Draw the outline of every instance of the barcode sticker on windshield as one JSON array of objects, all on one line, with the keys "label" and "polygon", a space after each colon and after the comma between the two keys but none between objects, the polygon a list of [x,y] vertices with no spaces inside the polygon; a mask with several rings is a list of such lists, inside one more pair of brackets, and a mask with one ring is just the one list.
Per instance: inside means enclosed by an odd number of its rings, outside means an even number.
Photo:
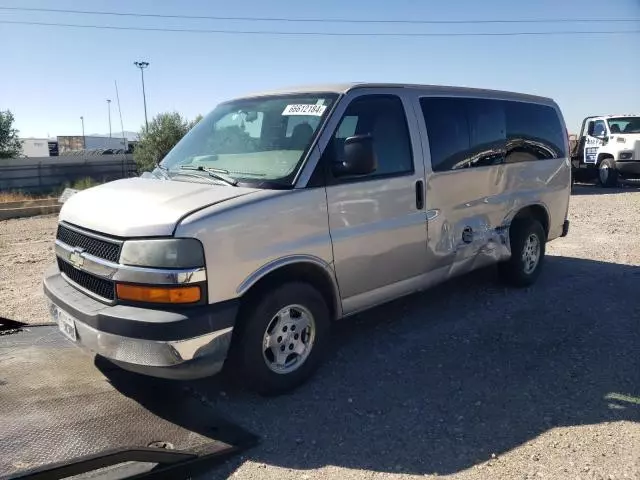
[{"label": "barcode sticker on windshield", "polygon": [[287,105],[282,114],[284,116],[300,115],[313,116],[322,116],[326,108],[326,105],[310,104],[290,104],[292,105]]}]

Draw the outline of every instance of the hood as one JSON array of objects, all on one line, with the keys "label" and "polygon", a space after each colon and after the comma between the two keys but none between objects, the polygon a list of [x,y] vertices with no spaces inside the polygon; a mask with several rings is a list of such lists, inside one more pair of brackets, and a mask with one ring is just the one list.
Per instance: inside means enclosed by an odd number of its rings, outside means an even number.
[{"label": "hood", "polygon": [[630,141],[640,140],[640,133],[611,133],[610,137],[621,137],[626,139]]},{"label": "hood", "polygon": [[625,140],[625,141],[626,142],[618,144],[621,145],[628,144],[632,145],[636,142],[640,141],[640,133],[631,133],[623,134],[615,133],[611,135],[611,140],[615,142],[616,138],[621,138]]},{"label": "hood", "polygon": [[[607,146],[612,144],[615,151],[627,151],[631,150],[635,152],[634,158],[637,160],[640,156],[640,134],[633,133],[633,134],[612,134],[610,140]],[[624,143],[620,142],[619,143],[619,139],[624,139]]]},{"label": "hood", "polygon": [[260,191],[256,189],[190,182],[171,181],[148,178],[131,178],[111,182],[79,192],[71,197],[64,203],[60,212],[60,220],[97,232],[122,237],[163,236],[171,235],[178,222],[187,215],[195,211],[227,200]]}]

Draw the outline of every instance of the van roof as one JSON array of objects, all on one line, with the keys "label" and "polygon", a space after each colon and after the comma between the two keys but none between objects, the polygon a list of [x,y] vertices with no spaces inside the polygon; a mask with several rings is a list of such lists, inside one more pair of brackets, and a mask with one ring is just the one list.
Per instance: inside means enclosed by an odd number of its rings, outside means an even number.
[{"label": "van roof", "polygon": [[441,94],[446,93],[464,95],[497,96],[504,98],[519,99],[525,99],[542,103],[554,103],[551,98],[507,91],[452,86],[392,83],[351,82],[353,83],[336,83],[313,85],[305,85],[252,93],[238,98],[249,98],[276,95],[327,92],[332,93],[343,94],[355,89],[362,88],[396,88],[415,89],[427,91],[430,94]]}]

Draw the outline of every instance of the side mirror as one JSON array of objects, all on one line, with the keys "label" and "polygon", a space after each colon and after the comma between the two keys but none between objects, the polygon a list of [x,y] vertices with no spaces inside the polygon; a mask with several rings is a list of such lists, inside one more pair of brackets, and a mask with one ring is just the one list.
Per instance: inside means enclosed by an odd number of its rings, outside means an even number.
[{"label": "side mirror", "polygon": [[377,163],[373,146],[373,139],[371,135],[359,135],[346,138],[344,144],[344,155],[341,161],[334,163],[332,167],[333,173],[336,177],[352,175],[366,175],[374,172],[377,168]]}]

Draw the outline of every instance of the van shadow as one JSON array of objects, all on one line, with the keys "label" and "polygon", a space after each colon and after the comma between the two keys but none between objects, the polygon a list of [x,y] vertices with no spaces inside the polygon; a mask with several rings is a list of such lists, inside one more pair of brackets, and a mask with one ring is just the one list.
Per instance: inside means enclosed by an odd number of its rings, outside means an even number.
[{"label": "van shadow", "polygon": [[614,188],[604,188],[598,185],[583,183],[577,183],[572,187],[571,194],[573,196],[604,195],[605,194],[616,194],[632,192],[636,192],[640,193],[640,183],[636,182],[634,183],[630,182],[620,181],[618,186]]},{"label": "van shadow", "polygon": [[23,322],[8,319],[0,316],[0,332],[17,331],[26,326],[27,324]]},{"label": "van shadow", "polygon": [[[422,474],[450,474],[464,470],[519,446],[554,427],[587,425],[624,420],[640,422],[640,405],[631,397],[640,397],[640,312],[639,307],[640,267],[561,257],[548,257],[544,272],[535,286],[517,291],[497,285],[491,268],[452,281],[434,289],[382,306],[336,325],[329,361],[306,385],[288,395],[267,399],[232,389],[219,378],[179,385],[197,392],[222,417],[234,420],[263,438],[260,445],[246,454],[251,461],[288,468],[311,469],[329,465],[382,472]],[[239,457],[215,472],[223,478],[243,463]],[[156,406],[163,417],[179,422],[174,408]]]}]

